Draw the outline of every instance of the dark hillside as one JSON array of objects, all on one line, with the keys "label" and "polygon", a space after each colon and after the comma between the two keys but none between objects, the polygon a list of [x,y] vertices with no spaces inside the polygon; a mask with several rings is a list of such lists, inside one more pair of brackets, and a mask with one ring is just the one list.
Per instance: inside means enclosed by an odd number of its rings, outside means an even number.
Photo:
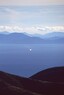
[{"label": "dark hillside", "polygon": [[[64,83],[63,78],[61,82],[61,80],[59,80],[64,77],[63,75],[64,73],[64,67],[59,67],[61,68],[54,68],[48,69],[44,71],[38,73],[38,74],[36,74],[33,76],[29,78],[25,78],[21,77],[11,74],[9,74],[5,72],[0,71],[0,95],[64,95]],[[54,80],[52,77],[49,81],[47,77],[46,78],[44,81],[42,78],[42,72],[43,72],[47,71],[45,72],[53,71],[54,72],[54,73],[53,73],[49,75],[49,73],[45,73],[45,75],[51,77],[51,75],[53,75],[55,73],[55,74],[54,78],[55,76]],[[41,75],[37,77],[33,77],[37,75],[40,74]],[[56,77],[56,82],[55,80]],[[56,74],[55,72],[57,72]],[[58,78],[57,76],[58,74]]]}]

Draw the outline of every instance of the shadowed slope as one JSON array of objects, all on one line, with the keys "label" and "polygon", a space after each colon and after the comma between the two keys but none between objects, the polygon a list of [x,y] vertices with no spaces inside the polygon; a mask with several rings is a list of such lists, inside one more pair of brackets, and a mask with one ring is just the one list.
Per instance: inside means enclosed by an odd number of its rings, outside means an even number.
[{"label": "shadowed slope", "polygon": [[[0,72],[0,95],[64,95],[64,82],[59,81],[61,82],[55,82],[57,81],[54,82],[49,81],[51,80],[47,81],[45,80],[43,81],[39,79],[34,78],[33,76],[29,78],[25,78],[10,74],[4,72]],[[51,71],[52,69],[55,73],[56,69],[57,69],[57,70],[60,69],[59,73],[58,71],[59,77],[61,77],[59,76],[64,74],[60,71],[63,71],[63,67],[61,68],[57,68],[59,69],[56,68],[55,69],[51,68]],[[41,75],[40,78],[42,77]]]},{"label": "shadowed slope", "polygon": [[[0,94],[3,95],[41,95],[34,92],[35,90],[32,90],[31,92],[32,86],[30,89],[31,84],[32,84],[31,80],[27,78],[23,78],[15,75],[10,74],[0,71]],[[33,91],[33,92],[32,93],[32,91]],[[36,92],[37,92],[38,91],[36,91]]]},{"label": "shadowed slope", "polygon": [[31,79],[35,79],[44,81],[55,82],[64,82],[64,67],[53,67],[55,68],[50,68],[37,73],[38,74],[36,74],[32,76],[31,75]]}]

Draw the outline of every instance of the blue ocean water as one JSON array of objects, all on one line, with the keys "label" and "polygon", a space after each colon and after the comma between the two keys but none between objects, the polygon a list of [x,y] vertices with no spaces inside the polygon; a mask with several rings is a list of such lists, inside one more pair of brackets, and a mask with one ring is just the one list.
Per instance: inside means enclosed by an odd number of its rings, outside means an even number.
[{"label": "blue ocean water", "polygon": [[[36,73],[37,72],[38,72],[47,68],[58,66],[64,66],[64,44],[0,44],[0,71],[4,71],[14,74],[26,77],[28,77]],[[31,52],[30,50],[31,48]]]}]

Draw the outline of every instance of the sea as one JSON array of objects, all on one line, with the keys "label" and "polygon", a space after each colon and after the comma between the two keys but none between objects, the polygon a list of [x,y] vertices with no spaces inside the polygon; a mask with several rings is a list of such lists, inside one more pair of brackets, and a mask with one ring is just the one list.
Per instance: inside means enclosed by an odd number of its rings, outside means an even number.
[{"label": "sea", "polygon": [[64,44],[0,44],[0,71],[3,71],[13,74],[25,77],[29,77],[38,72],[44,70],[48,68],[55,67],[64,66]]}]

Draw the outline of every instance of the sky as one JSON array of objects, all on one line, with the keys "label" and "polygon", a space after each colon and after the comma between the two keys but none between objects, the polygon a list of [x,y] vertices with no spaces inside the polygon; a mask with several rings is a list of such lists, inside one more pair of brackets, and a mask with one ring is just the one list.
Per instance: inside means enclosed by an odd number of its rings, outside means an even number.
[{"label": "sky", "polygon": [[52,32],[64,32],[64,0],[0,0],[0,32],[6,31],[11,32],[22,32],[20,33],[25,32],[31,34],[44,34]]},{"label": "sky", "polygon": [[58,5],[62,4],[60,5],[64,4],[64,0],[0,0],[0,5],[23,5],[21,6],[30,5],[28,6],[33,5],[52,5],[50,4],[54,5],[52,4],[56,5]]}]

